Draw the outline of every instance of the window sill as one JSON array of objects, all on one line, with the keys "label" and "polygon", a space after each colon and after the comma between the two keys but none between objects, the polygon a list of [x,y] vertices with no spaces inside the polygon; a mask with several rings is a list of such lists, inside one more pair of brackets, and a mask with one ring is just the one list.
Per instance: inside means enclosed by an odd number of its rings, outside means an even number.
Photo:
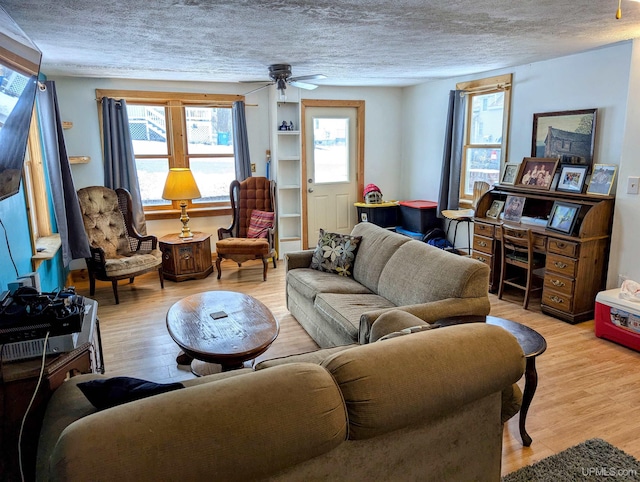
[{"label": "window sill", "polygon": [[42,262],[53,258],[61,248],[61,241],[60,234],[56,233],[49,236],[41,237],[36,240],[36,253],[31,257],[34,271],[37,270]]},{"label": "window sill", "polygon": [[[203,217],[226,216],[232,215],[232,210],[230,206],[218,208],[187,208],[187,213],[190,218]],[[164,210],[145,211],[145,220],[158,220],[179,218],[181,214],[181,210],[177,209],[170,209]]]}]

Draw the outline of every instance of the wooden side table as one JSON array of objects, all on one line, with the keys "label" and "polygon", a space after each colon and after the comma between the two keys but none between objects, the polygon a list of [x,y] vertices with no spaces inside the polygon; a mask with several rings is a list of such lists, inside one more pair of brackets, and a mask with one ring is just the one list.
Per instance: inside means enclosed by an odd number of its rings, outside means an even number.
[{"label": "wooden side table", "polygon": [[[63,354],[47,356],[41,384],[25,422],[21,445],[23,470],[26,481],[34,480],[38,440],[46,406],[52,394],[67,378],[80,373],[104,372],[101,343],[96,301],[85,298],[85,305],[91,308],[86,312],[82,332],[78,333],[78,344],[74,350]],[[0,480],[7,481],[20,480],[20,472],[18,452],[18,441],[21,423],[36,387],[41,367],[41,357],[24,360],[0,363]],[[88,323],[90,329],[84,329]]]},{"label": "wooden side table", "polygon": [[201,279],[205,278],[212,273],[213,269],[210,240],[211,235],[200,232],[194,232],[192,238],[188,239],[180,238],[178,234],[169,234],[159,239],[159,248],[163,254],[162,259],[162,264],[163,276],[167,279],[178,282],[190,279]]}]

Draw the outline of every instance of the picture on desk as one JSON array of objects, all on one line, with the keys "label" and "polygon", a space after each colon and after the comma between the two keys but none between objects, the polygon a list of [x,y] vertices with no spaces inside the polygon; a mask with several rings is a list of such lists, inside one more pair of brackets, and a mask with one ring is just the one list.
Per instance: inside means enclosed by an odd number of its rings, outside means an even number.
[{"label": "picture on desk", "polygon": [[548,221],[546,228],[558,232],[569,235],[573,233],[578,217],[580,211],[581,205],[558,201],[554,201],[554,202]]},{"label": "picture on desk", "polygon": [[498,200],[494,200],[491,205],[489,210],[485,213],[487,218],[498,219],[499,216],[502,211],[505,204],[505,202],[503,201]]},{"label": "picture on desk", "polygon": [[615,165],[595,164],[593,168],[591,179],[587,190],[587,194],[605,195],[605,196],[610,194],[617,168],[617,166]]},{"label": "picture on desk", "polygon": [[549,190],[551,186],[558,162],[557,158],[524,158],[520,170],[518,179],[516,185],[543,190]]},{"label": "picture on desk", "polygon": [[560,173],[557,187],[556,188],[557,191],[566,192],[581,193],[583,189],[588,169],[586,165],[581,166],[577,165],[562,165],[560,169]]},{"label": "picture on desk", "polygon": [[522,216],[523,208],[524,210],[525,197],[517,196],[507,196],[505,204],[504,216],[504,220],[516,222],[520,222]]}]

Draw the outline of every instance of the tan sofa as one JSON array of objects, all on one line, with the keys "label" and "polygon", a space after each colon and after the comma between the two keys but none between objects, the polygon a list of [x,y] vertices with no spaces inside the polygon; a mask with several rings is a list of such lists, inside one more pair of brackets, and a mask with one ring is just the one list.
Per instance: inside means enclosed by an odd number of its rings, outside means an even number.
[{"label": "tan sofa", "polygon": [[373,323],[383,312],[399,308],[415,315],[424,321],[431,322],[448,317],[466,315],[488,315],[490,310],[488,292],[489,268],[484,263],[443,251],[427,244],[387,230],[370,223],[360,223],[353,228],[351,235],[362,237],[355,259],[352,278],[310,268],[313,250],[288,253],[286,257],[286,297],[288,309],[319,346],[325,348],[358,342],[364,344],[368,342]]},{"label": "tan sofa", "polygon": [[526,361],[516,339],[500,327],[477,323],[436,329],[357,346],[327,355],[317,364],[285,359],[258,371],[246,369],[190,380],[181,389],[96,412],[75,384],[101,375],[84,375],[72,378],[57,389],[48,405],[39,444],[37,474],[38,480],[85,481],[155,481],[159,480],[226,481],[272,480],[277,481],[341,480],[500,481],[502,437],[501,392],[520,378]]}]

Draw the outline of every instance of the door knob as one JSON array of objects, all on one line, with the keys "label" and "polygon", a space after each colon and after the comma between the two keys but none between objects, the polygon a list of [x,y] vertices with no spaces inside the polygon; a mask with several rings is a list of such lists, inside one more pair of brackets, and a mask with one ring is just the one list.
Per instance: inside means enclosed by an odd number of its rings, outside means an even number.
[{"label": "door knob", "polygon": [[313,188],[309,188],[308,191],[310,193],[314,192],[314,189]]},{"label": "door knob", "polygon": [[313,179],[311,178],[309,178],[308,181],[308,183],[313,183]]}]

